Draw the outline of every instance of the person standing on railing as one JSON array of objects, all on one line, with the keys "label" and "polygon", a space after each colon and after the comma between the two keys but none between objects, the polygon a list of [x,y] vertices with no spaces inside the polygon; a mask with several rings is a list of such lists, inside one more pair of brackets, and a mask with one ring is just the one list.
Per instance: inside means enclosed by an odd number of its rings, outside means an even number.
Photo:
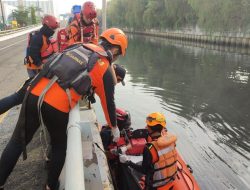
[{"label": "person standing on railing", "polygon": [[114,69],[111,65],[120,55],[125,56],[128,43],[127,37],[122,30],[116,28],[112,28],[103,32],[100,37],[100,42],[98,46],[93,44],[76,44],[62,53],[46,64],[40,72],[31,83],[24,99],[19,117],[15,130],[12,137],[4,150],[0,159],[0,189],[4,185],[8,177],[15,166],[18,159],[22,152],[26,160],[26,146],[31,140],[34,134],[40,125],[47,127],[51,140],[51,156],[48,168],[48,179],[44,190],[54,190],[58,188],[58,179],[65,161],[67,140],[67,133],[66,133],[70,110],[78,103],[82,96],[88,96],[91,90],[100,97],[102,107],[108,124],[111,128],[113,136],[113,140],[116,141],[120,138],[120,132],[117,126],[116,119],[116,108],[114,98],[114,91],[117,81]]}]

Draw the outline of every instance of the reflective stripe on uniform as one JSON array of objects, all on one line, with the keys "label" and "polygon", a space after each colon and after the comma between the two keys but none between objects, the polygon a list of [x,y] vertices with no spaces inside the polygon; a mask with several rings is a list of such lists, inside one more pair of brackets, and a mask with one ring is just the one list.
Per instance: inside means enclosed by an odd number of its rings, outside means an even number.
[{"label": "reflective stripe on uniform", "polygon": [[161,156],[164,154],[170,153],[169,152],[174,150],[175,146],[174,148],[174,145],[171,146],[158,151],[158,155]]}]

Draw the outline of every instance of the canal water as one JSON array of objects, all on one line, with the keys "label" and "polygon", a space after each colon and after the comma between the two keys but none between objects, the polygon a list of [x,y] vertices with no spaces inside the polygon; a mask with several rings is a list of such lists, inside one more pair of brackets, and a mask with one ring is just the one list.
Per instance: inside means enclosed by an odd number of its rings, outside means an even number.
[{"label": "canal water", "polygon": [[[186,161],[193,168],[195,176],[202,190],[226,190],[231,189],[246,190],[250,189],[250,93],[250,55],[230,52],[220,51],[185,45],[179,42],[174,42],[167,39],[135,36],[130,36],[129,41],[129,46],[126,57],[116,62],[126,67],[127,73],[124,86],[117,84],[115,97],[117,107],[125,109],[130,111],[132,118],[132,128],[143,128],[145,125],[145,117],[152,112],[159,111],[165,114],[167,121],[167,129],[178,136],[177,148]],[[101,123],[105,121],[98,105],[95,105],[98,118]]]}]

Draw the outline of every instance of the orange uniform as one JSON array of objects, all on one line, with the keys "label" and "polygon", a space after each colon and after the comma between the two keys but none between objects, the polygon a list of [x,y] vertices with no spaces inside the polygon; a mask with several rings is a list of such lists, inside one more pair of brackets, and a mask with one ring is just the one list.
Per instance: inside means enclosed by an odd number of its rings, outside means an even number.
[{"label": "orange uniform", "polygon": [[40,70],[41,69],[41,65],[46,62],[47,59],[56,52],[58,52],[58,48],[57,43],[54,39],[49,38],[53,35],[54,31],[49,28],[48,26],[44,25],[39,31],[31,33],[30,34],[28,42],[27,52],[25,64],[28,69],[36,70]]},{"label": "orange uniform", "polygon": [[176,138],[177,137],[169,133],[167,133],[167,135],[159,138],[155,141],[152,141],[150,146],[149,147],[150,152],[152,156],[152,163],[154,166],[154,171],[152,179],[152,187],[160,187],[159,190],[164,190],[164,186],[169,182],[173,180],[175,175],[177,172],[177,164],[176,166],[177,158],[177,154],[175,148]]},{"label": "orange uniform", "polygon": [[80,18],[76,19],[73,20],[69,26],[68,31],[68,39],[69,37],[68,45],[71,45],[77,42],[88,43],[93,43],[97,45],[98,43],[98,21],[97,19],[93,19],[91,23],[87,25],[82,23]]},{"label": "orange uniform", "polygon": [[[107,58],[98,54],[98,58],[92,58],[95,60],[91,69],[88,74],[91,79],[91,85],[95,92],[100,98],[104,113],[107,121],[110,126],[116,126],[116,121],[115,108],[114,97],[115,75],[114,71],[113,71]],[[70,107],[68,96],[65,90],[56,82],[52,86],[47,92],[44,98],[44,101],[62,112],[68,113],[72,107],[76,104],[81,97],[81,94],[79,94],[72,88],[70,88],[71,108]],[[31,93],[37,96],[39,96],[47,85],[49,83],[50,79],[43,77],[36,85],[32,90]],[[86,44],[87,48],[95,52],[100,52],[104,50],[98,46],[91,44]],[[88,63],[93,62],[91,57]]]},{"label": "orange uniform", "polygon": [[[145,181],[150,190],[168,190],[169,188],[166,189],[166,185],[167,186],[169,182],[173,181],[175,176],[177,172],[177,164],[176,166],[177,158],[177,153],[175,148],[176,138],[177,137],[169,133],[167,133],[167,134],[149,143],[147,143],[143,151],[143,160],[142,165],[137,165],[130,161],[127,164],[130,166],[143,173],[146,177]],[[144,181],[142,184],[144,185]]]}]

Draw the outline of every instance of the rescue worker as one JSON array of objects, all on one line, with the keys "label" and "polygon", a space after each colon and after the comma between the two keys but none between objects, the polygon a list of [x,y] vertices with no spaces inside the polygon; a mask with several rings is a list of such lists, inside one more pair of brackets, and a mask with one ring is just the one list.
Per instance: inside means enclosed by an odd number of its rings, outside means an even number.
[{"label": "rescue worker", "polygon": [[[14,93],[13,94],[2,99],[0,99],[0,115],[4,113],[13,107],[18,105],[21,104],[24,98],[26,91],[27,88],[31,79],[27,79],[24,84]],[[121,83],[124,87],[125,84],[124,79],[126,74],[126,70],[121,66],[117,64],[112,64],[113,67],[115,72],[117,83]]]},{"label": "rescue worker", "polygon": [[43,63],[45,63],[48,58],[56,52],[58,51],[57,42],[52,37],[56,29],[59,28],[59,22],[54,16],[50,15],[45,15],[42,20],[42,25],[43,25],[39,31],[31,32],[29,36],[28,44],[26,52],[25,63],[29,77],[32,78],[40,71]]},{"label": "rescue worker", "polygon": [[22,103],[27,87],[32,78],[41,70],[42,66],[42,64],[46,62],[48,58],[58,51],[57,46],[57,44],[55,40],[51,38],[55,31],[59,26],[59,23],[55,17],[51,15],[45,15],[42,21],[43,25],[39,31],[35,31],[30,33],[29,35],[28,44],[26,51],[25,63],[29,77],[16,92],[0,100],[0,115],[8,110],[13,107]]},{"label": "rescue worker", "polygon": [[93,43],[97,45],[98,41],[98,26],[97,13],[96,8],[94,3],[90,1],[86,1],[82,6],[82,8],[80,14],[76,14],[73,20],[70,24],[68,28],[68,39],[69,37],[68,44],[69,46],[77,42],[88,43]]},{"label": "rescue worker", "polygon": [[[177,172],[177,164],[176,166],[177,158],[177,154],[175,148],[177,139],[175,135],[169,133],[166,128],[166,120],[164,115],[158,112],[155,112],[148,115],[146,119],[147,128],[149,133],[148,142],[145,146],[143,152],[143,160],[142,165],[138,165],[133,163],[134,162],[129,161],[127,155],[121,154],[119,158],[121,163],[124,163],[129,166],[139,171],[145,175],[145,184],[144,182],[141,189],[158,190],[165,190],[164,186],[170,182],[173,181]],[[128,149],[122,149],[123,153]],[[142,187],[145,185],[147,187]]]},{"label": "rescue worker", "polygon": [[81,5],[73,5],[71,9],[71,15],[72,15],[68,20],[68,25],[72,22],[76,14],[79,14],[81,11]]},{"label": "rescue worker", "polygon": [[82,5],[74,5],[73,7],[72,5],[71,11],[71,15],[68,20],[67,25],[65,28],[61,28],[61,29],[57,31],[57,39],[59,52],[61,52],[68,47],[69,42],[68,37],[69,39],[68,34],[68,28],[67,28],[71,23],[72,21],[80,18],[81,6]]},{"label": "rescue worker", "polygon": [[[48,177],[45,190],[54,190],[58,188],[58,179],[65,161],[67,138],[66,132],[69,116],[69,112],[77,103],[82,96],[87,94],[91,88],[100,98],[105,117],[111,129],[113,136],[113,140],[118,141],[120,134],[116,121],[116,116],[115,112],[116,108],[114,100],[114,87],[117,81],[111,65],[120,55],[125,56],[128,43],[126,35],[120,29],[112,28],[103,32],[100,37],[100,45],[88,44],[77,44],[48,62],[41,71],[34,79],[29,87],[24,100],[16,127],[12,137],[4,150],[0,159],[0,187],[4,185],[7,179],[14,167],[21,153],[24,152],[24,159],[26,158],[25,151],[25,147],[31,140],[34,134],[40,125],[45,125],[50,135],[51,141],[51,156],[48,168]],[[106,52],[110,52],[108,56]]]}]

